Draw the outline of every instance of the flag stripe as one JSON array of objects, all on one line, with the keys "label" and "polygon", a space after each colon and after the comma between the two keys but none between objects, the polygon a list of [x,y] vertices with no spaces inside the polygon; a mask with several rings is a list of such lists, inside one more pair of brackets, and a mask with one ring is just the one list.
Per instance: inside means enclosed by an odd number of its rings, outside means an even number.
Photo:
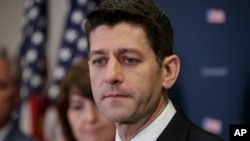
[{"label": "flag stripe", "polygon": [[24,24],[22,28],[22,38],[20,46],[20,55],[22,71],[21,92],[20,90],[22,100],[22,104],[20,109],[20,125],[22,130],[27,134],[42,140],[42,134],[40,124],[41,119],[42,115],[41,104],[42,97],[44,96],[44,87],[46,80],[45,74],[46,70],[45,61],[45,49],[47,33],[47,0],[29,0],[25,2],[24,13]]}]

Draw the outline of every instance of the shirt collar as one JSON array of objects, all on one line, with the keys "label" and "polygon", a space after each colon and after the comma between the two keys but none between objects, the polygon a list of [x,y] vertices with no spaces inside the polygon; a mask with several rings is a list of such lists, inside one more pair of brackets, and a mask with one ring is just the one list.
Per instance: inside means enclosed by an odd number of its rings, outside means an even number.
[{"label": "shirt collar", "polygon": [[[131,141],[155,141],[161,133],[169,123],[172,118],[176,112],[176,110],[173,105],[171,101],[170,99],[167,105],[159,116],[150,124],[144,129],[135,136]],[[123,141],[120,138],[119,133],[118,135],[118,131],[116,128],[116,137],[115,141]]]}]

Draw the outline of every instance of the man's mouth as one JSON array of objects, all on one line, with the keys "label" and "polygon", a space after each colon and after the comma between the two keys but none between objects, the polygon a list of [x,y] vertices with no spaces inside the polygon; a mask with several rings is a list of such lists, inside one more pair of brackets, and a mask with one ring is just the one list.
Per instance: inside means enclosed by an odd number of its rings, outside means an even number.
[{"label": "man's mouth", "polygon": [[104,95],[103,99],[112,98],[112,99],[121,98],[126,98],[130,96],[125,94],[120,94],[116,93],[118,94],[108,94]]}]

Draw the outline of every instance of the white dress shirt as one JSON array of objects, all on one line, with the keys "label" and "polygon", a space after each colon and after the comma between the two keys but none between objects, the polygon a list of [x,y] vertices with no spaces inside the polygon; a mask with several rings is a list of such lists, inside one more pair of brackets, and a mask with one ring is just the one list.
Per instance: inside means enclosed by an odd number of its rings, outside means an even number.
[{"label": "white dress shirt", "polygon": [[[176,112],[176,110],[173,105],[170,99],[167,105],[159,116],[151,123],[144,129],[137,134],[131,141],[156,141],[156,140],[161,133],[162,133],[165,128],[169,123],[172,118]],[[115,141],[122,141],[118,133],[118,131],[116,128],[116,134]]]}]

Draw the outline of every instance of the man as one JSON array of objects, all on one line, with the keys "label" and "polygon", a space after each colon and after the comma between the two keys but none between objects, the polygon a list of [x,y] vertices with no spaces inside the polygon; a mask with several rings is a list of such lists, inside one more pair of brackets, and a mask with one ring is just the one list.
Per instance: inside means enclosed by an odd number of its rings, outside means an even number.
[{"label": "man", "polygon": [[96,9],[89,13],[85,25],[89,47],[89,64],[91,84],[95,101],[100,110],[111,120],[115,122],[117,128],[116,137],[116,141],[187,141],[222,141],[219,137],[205,131],[195,125],[182,113],[180,109],[174,107],[171,101],[168,97],[168,91],[174,84],[179,74],[180,68],[180,60],[178,56],[173,53],[173,31],[169,20],[164,11],[160,8],[151,0],[104,0]]},{"label": "man", "polygon": [[14,67],[9,58],[6,50],[4,47],[0,47],[0,98],[0,141],[33,141],[33,140],[25,135],[20,131],[17,123],[14,118],[13,114],[14,110],[18,104],[19,100],[18,83],[16,77],[17,76],[15,73]]}]

